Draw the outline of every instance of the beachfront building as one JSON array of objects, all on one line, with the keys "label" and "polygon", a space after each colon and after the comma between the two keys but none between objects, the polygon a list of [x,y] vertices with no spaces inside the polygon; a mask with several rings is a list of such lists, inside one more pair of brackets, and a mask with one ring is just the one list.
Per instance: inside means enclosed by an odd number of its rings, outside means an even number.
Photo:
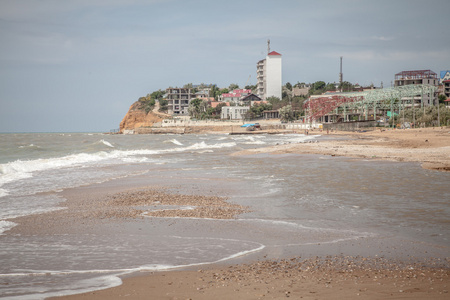
[{"label": "beachfront building", "polygon": [[245,116],[245,114],[249,111],[250,107],[248,106],[225,106],[223,107],[222,108],[221,115],[221,119],[236,120],[243,120]]},{"label": "beachfront building", "polygon": [[261,99],[265,100],[270,97],[276,97],[282,99],[282,55],[274,50],[267,55],[265,59],[258,61],[257,66],[257,94]]},{"label": "beachfront building", "polygon": [[440,71],[440,82],[442,85],[444,81],[450,80],[450,70],[446,70],[444,71]]},{"label": "beachfront building", "polygon": [[218,100],[221,102],[228,102],[232,103],[237,104],[241,101],[241,99],[250,94],[251,94],[251,90],[249,89],[236,89],[228,93],[224,93],[220,95],[219,96]]},{"label": "beachfront building", "polygon": [[[396,87],[408,85],[426,85],[439,86],[439,79],[436,73],[430,70],[415,70],[413,71],[403,71],[399,73],[395,74],[395,78],[394,85]],[[422,96],[418,95],[413,97],[405,97],[401,100],[410,102],[410,101],[414,100],[414,106],[422,105],[433,105],[438,100],[435,94],[431,95],[427,94],[423,94]]]},{"label": "beachfront building", "polygon": [[190,101],[195,98],[195,94],[193,93],[193,89],[189,88],[166,88],[166,94],[164,99],[168,101],[168,113],[174,115],[188,115],[188,109]]},{"label": "beachfront building", "polygon": [[258,103],[258,104],[262,102],[263,102],[261,98],[256,95],[251,93],[251,94],[248,95],[242,98],[241,99],[239,103],[240,105],[247,106],[253,106],[253,104]]},{"label": "beachfront building", "polygon": [[443,94],[448,100],[450,97],[450,78],[449,80],[445,80],[442,82],[443,86]]}]

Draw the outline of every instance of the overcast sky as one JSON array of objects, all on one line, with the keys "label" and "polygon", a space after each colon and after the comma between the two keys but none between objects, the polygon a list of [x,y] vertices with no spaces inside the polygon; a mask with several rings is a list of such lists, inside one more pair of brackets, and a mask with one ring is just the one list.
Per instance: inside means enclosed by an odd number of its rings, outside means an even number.
[{"label": "overcast sky", "polygon": [[282,54],[283,82],[338,82],[339,57],[343,56],[344,80],[365,85],[390,86],[395,74],[404,70],[430,69],[437,73],[450,69],[449,0],[430,0],[426,1],[404,0],[372,1],[358,0],[325,1],[207,0],[78,0],[0,0],[0,132],[40,132],[107,131],[118,127],[130,105],[140,97],[159,89],[187,84],[214,83],[226,88],[231,83],[244,84],[256,84],[256,63],[267,54],[267,39],[271,39],[271,49]]}]

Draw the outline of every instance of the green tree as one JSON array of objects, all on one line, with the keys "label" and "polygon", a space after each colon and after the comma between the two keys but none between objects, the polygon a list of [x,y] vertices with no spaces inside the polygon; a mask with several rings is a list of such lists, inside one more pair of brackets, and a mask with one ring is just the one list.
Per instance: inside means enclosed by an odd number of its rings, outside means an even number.
[{"label": "green tree", "polygon": [[336,91],[336,87],[334,83],[328,83],[325,88],[326,91]]},{"label": "green tree", "polygon": [[318,90],[323,90],[325,88],[326,84],[324,81],[318,81],[313,84],[313,89],[317,91]]},{"label": "green tree", "polygon": [[232,91],[236,89],[239,89],[239,85],[237,84],[232,83],[231,85],[230,83],[229,89],[228,87],[229,91]]},{"label": "green tree", "polygon": [[440,103],[445,103],[443,102],[448,99],[447,98],[445,95],[441,94],[440,96],[439,94],[438,101]]},{"label": "green tree", "polygon": [[150,94],[151,98],[155,100],[159,100],[162,99],[165,93],[164,91],[160,90],[156,91],[155,91]]},{"label": "green tree", "polygon": [[221,115],[222,107],[227,106],[227,104],[225,103],[221,103],[217,105],[214,109],[214,113],[215,115],[219,115],[219,116]]},{"label": "green tree", "polygon": [[221,90],[220,88],[220,93],[219,94],[229,93],[231,91],[227,88],[222,88]]},{"label": "green tree", "polygon": [[267,101],[272,105],[273,109],[278,109],[282,107],[283,102],[277,97],[271,96],[273,97],[269,97],[265,100]]},{"label": "green tree", "polygon": [[285,86],[288,90],[292,91],[292,86],[290,82],[287,82],[285,85]]},{"label": "green tree", "polygon": [[199,118],[200,114],[202,113],[201,108],[201,102],[203,102],[201,99],[197,98],[194,99],[189,102],[188,112],[190,116],[195,118]]},{"label": "green tree", "polygon": [[201,99],[197,98],[196,98],[192,100],[191,100],[189,104],[188,111],[189,115],[193,117],[198,119],[202,119],[206,117],[207,105],[207,103]]},{"label": "green tree", "polygon": [[221,93],[220,89],[216,86],[218,85],[212,85],[211,87],[209,96],[214,98],[216,101],[218,98],[218,97]]},{"label": "green tree", "polygon": [[256,94],[257,89],[257,85],[248,85],[244,87],[246,88],[244,89],[249,89],[253,92],[252,93]]},{"label": "green tree", "polygon": [[280,119],[282,122],[288,122],[294,120],[294,113],[291,105],[287,105],[279,109],[279,113]]},{"label": "green tree", "polygon": [[346,81],[345,81],[341,83],[340,82],[339,89],[343,92],[349,92],[353,90],[353,86],[350,82]]},{"label": "green tree", "polygon": [[168,109],[168,101],[165,99],[160,99],[159,102],[160,106],[159,111],[164,112],[166,112]]},{"label": "green tree", "polygon": [[138,99],[139,105],[139,109],[141,109],[145,111],[147,115],[151,110],[152,110],[155,104],[155,100],[151,98],[151,95],[149,94],[148,93],[146,97],[141,97]]}]

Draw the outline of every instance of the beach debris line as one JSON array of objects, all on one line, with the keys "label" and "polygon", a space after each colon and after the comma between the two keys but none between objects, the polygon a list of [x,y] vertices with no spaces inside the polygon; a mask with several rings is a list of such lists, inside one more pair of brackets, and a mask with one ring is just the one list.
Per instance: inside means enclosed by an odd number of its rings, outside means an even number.
[{"label": "beach debris line", "polygon": [[[160,189],[149,188],[145,189],[123,192],[111,195],[108,205],[112,207],[125,207],[129,209],[130,213],[130,217],[136,217],[143,216],[150,217],[195,218],[228,219],[233,219],[238,215],[249,211],[248,207],[227,202],[225,197],[197,195],[189,195],[166,192]],[[168,206],[172,207],[168,209],[164,209]],[[185,209],[187,205],[190,209]]]}]

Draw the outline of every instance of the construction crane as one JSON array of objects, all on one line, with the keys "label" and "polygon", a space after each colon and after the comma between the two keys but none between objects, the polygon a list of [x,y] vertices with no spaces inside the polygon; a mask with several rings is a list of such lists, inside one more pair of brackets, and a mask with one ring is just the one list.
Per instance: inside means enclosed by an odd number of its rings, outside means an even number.
[{"label": "construction crane", "polygon": [[251,76],[250,74],[244,86],[244,88],[247,86],[249,81],[251,77]]}]

